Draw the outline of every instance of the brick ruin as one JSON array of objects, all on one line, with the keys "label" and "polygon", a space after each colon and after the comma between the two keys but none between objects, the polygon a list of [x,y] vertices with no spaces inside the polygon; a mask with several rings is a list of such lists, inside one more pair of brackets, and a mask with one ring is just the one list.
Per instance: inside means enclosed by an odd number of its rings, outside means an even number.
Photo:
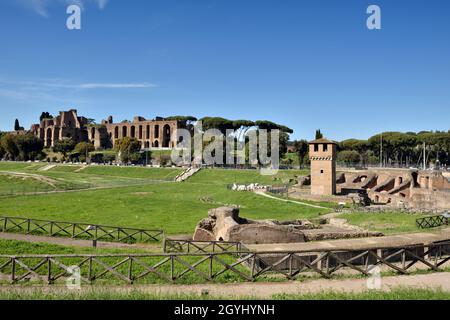
[{"label": "brick ruin", "polygon": [[54,146],[55,142],[64,138],[71,138],[76,142],[87,141],[87,128],[88,120],[87,118],[78,116],[76,110],[70,110],[68,111],[61,111],[58,116],[51,119],[44,119],[38,124],[32,124],[30,131],[32,133],[42,141],[45,147],[50,147]]},{"label": "brick ruin", "polygon": [[236,207],[221,207],[209,210],[207,218],[203,219],[198,223],[193,236],[193,240],[198,241],[221,241],[242,242],[246,244],[265,244],[288,243],[297,243],[333,239],[343,239],[373,237],[383,236],[383,234],[378,232],[370,232],[354,226],[348,226],[344,224],[321,223],[315,224],[307,220],[278,221],[276,220],[251,220],[239,216],[240,210]]},{"label": "brick ruin", "polygon": [[139,116],[134,117],[133,122],[126,121],[119,123],[113,123],[113,119],[110,115],[109,119],[102,122],[110,140],[114,145],[116,140],[126,137],[130,137],[138,139],[142,144],[142,148],[174,148],[177,143],[177,129],[183,127],[181,121],[169,120],[159,117],[152,120],[148,120]]},{"label": "brick ruin", "polygon": [[134,117],[133,121],[124,121],[120,123],[114,123],[112,115],[100,124],[90,124],[88,119],[77,115],[77,110],[72,109],[68,111],[61,111],[58,116],[51,119],[44,119],[38,124],[32,124],[30,131],[43,142],[45,147],[53,147],[56,141],[66,138],[70,138],[77,142],[90,142],[98,149],[114,147],[117,140],[126,137],[135,138],[141,142],[143,148],[149,149],[154,148],[158,149],[163,148],[174,148],[177,143],[177,129],[186,127],[183,122],[175,120],[167,120],[158,116],[151,121],[139,116]]},{"label": "brick ruin", "polygon": [[[299,177],[298,184],[289,189],[293,198],[317,201],[348,202],[360,205],[368,205],[373,204],[384,205],[388,208],[399,208],[414,211],[444,211],[450,209],[450,180],[439,171],[410,170],[400,169],[376,168],[368,170],[348,170],[337,173],[336,162],[336,142],[322,138],[309,142],[309,156],[311,164],[311,172],[309,177]],[[309,190],[304,187],[310,185]]]},{"label": "brick ruin", "polygon": [[377,204],[391,205],[395,207],[410,209],[435,210],[446,210],[450,209],[450,181],[439,171],[405,170],[399,169],[372,169],[370,170],[341,172],[336,180],[338,193],[343,195],[353,193],[359,193],[366,194],[370,199],[372,203]]},{"label": "brick ruin", "polygon": [[311,195],[332,195],[336,194],[336,154],[337,150],[335,142],[324,138],[322,138],[309,142],[309,155],[311,166]]}]

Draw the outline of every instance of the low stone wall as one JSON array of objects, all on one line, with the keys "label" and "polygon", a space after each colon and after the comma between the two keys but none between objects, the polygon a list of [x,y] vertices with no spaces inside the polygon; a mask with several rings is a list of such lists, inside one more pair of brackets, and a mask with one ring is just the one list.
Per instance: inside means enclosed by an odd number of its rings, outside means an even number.
[{"label": "low stone wall", "polygon": [[233,227],[229,232],[229,241],[239,241],[244,243],[253,244],[287,243],[305,242],[305,234],[301,231],[294,228],[290,229],[284,226],[257,224],[250,224],[246,225],[241,225]]},{"label": "low stone wall", "polygon": [[430,192],[429,190],[417,189],[413,189],[411,192],[411,197],[409,200],[408,207],[421,209],[428,210],[432,209],[435,210],[450,210],[450,190],[434,190]]}]

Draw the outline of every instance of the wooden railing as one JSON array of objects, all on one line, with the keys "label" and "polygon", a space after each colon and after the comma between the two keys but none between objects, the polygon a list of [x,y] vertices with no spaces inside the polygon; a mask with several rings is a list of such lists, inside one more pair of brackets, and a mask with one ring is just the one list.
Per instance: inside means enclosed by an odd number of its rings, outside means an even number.
[{"label": "wooden railing", "polygon": [[52,284],[66,280],[73,275],[74,266],[80,269],[79,278],[81,282],[91,284],[96,282],[105,283],[123,283],[127,284],[140,283],[197,283],[217,281],[221,282],[252,281],[275,274],[280,274],[289,279],[294,279],[301,274],[316,274],[325,278],[331,278],[338,273],[351,271],[368,276],[374,266],[384,267],[383,271],[392,270],[401,274],[408,274],[414,266],[440,272],[450,259],[450,241],[440,243],[402,247],[387,247],[364,250],[330,250],[314,251],[260,252],[214,252],[182,253],[107,255],[22,255],[18,256],[0,255],[0,281],[14,284],[28,282],[36,282]]},{"label": "wooden railing", "polygon": [[235,252],[248,251],[241,242],[214,241],[204,241],[182,240],[177,239],[165,238],[163,245],[163,252],[166,253],[174,252],[181,253],[197,253],[202,252],[206,253],[211,252]]},{"label": "wooden railing", "polygon": [[43,220],[17,217],[0,217],[0,232],[20,233],[42,235],[54,237],[68,237],[76,239],[84,239],[98,241],[105,241],[131,243],[140,242],[158,242],[163,240],[164,236],[164,231],[160,229],[143,229],[124,227],[110,226],[84,223]]},{"label": "wooden railing", "polygon": [[422,229],[440,227],[438,226],[448,225],[448,218],[442,215],[435,215],[437,216],[432,216],[421,218],[416,220],[416,223],[417,227]]}]

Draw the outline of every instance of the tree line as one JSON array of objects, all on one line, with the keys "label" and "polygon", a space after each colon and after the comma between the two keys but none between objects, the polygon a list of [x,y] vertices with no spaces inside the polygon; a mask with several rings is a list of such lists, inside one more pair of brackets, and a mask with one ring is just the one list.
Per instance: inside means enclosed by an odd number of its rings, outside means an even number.
[{"label": "tree line", "polygon": [[43,155],[43,143],[36,137],[32,134],[9,134],[0,132],[0,159],[3,159],[15,161],[21,161],[38,160],[42,159]]},{"label": "tree line", "polygon": [[[417,133],[413,132],[402,133],[400,132],[384,132],[375,135],[366,140],[354,139],[348,139],[337,143],[338,155],[337,159],[341,164],[366,166],[367,165],[379,165],[399,167],[420,167],[424,162],[424,153],[427,166],[433,164],[446,166],[450,165],[450,130],[448,131],[422,131]],[[301,164],[307,165],[309,161],[308,152],[308,142],[305,140],[295,140],[293,144]],[[319,130],[320,137],[322,135]]]},{"label": "tree line", "polygon": [[[366,140],[354,139],[348,139],[337,143],[338,155],[338,163],[349,165],[375,165],[382,164],[388,166],[411,167],[419,167],[424,161],[424,148],[425,150],[425,164],[431,164],[450,165],[450,130],[446,131],[422,131],[417,133],[413,132],[384,132],[375,135]],[[173,116],[165,119],[169,120],[176,120],[184,122],[185,126],[193,132],[197,130],[195,124],[201,121],[203,132],[209,129],[216,129],[226,137],[231,134],[233,139],[247,143],[246,135],[250,130],[254,130],[258,133],[261,129],[271,130],[276,129],[280,130],[280,159],[286,155],[289,144],[293,146],[299,161],[300,165],[309,165],[309,145],[306,139],[289,141],[289,135],[293,133],[293,130],[284,125],[265,120],[254,121],[245,119],[233,120],[220,117],[205,117],[198,119],[192,116]],[[0,159],[23,161],[34,160],[42,160],[46,158],[42,142],[31,133],[0,133]],[[56,141],[52,151],[62,154],[63,161],[78,161],[85,162],[89,156],[95,149],[91,142],[83,142],[76,144],[71,138],[66,138]],[[143,156],[140,142],[133,138],[125,138],[116,142],[114,151],[118,160],[127,163],[137,163],[141,161]],[[112,162],[117,158],[110,155],[97,155],[98,159],[93,159],[102,162]],[[314,138],[318,139],[323,137],[322,131],[317,130]],[[49,113],[43,113],[40,117],[44,119],[52,116]],[[15,121],[15,129],[21,129],[18,121]]]}]

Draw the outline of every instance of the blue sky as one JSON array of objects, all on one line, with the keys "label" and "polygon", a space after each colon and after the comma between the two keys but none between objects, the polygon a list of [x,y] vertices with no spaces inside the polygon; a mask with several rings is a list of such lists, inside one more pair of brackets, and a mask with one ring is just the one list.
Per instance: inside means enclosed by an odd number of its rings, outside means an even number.
[{"label": "blue sky", "polygon": [[[449,130],[450,120],[450,0],[370,0],[118,0],[2,0],[0,4],[0,130],[11,130],[17,117],[27,129],[44,110],[55,114],[60,110],[76,108],[80,114],[100,121],[112,113],[117,122],[139,115],[149,118],[172,115],[219,116],[235,119],[267,119],[287,125],[295,130],[293,138],[313,138],[315,129],[320,128],[328,138],[340,140],[352,137],[366,138],[380,131]],[[69,31],[66,27],[66,6],[71,3],[83,4],[82,31]],[[366,9],[371,4],[380,5],[382,12],[382,30],[371,31],[366,28]]]}]

